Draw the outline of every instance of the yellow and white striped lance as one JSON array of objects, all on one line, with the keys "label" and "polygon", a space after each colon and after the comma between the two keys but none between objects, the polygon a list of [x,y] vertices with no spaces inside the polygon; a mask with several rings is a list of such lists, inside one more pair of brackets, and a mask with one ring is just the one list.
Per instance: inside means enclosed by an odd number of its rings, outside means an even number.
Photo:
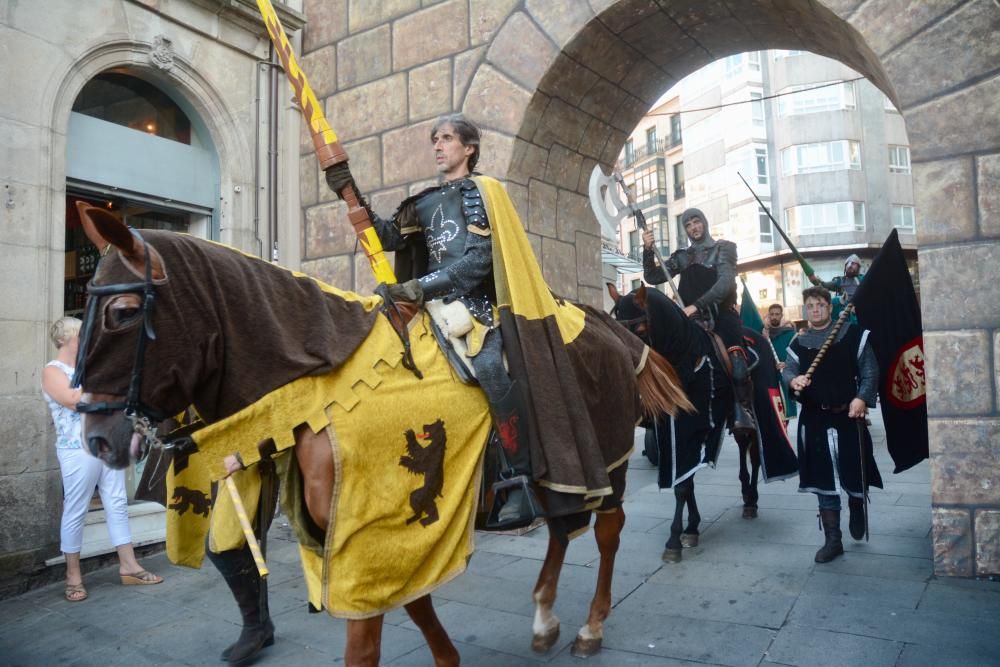
[{"label": "yellow and white striped lance", "polygon": [[[270,573],[268,569],[245,508],[243,504],[236,486],[231,476],[225,477],[225,485],[232,499],[235,510],[257,568],[261,577],[265,577]],[[260,507],[257,511],[261,511]]]},{"label": "yellow and white striped lance", "polygon": [[[298,65],[290,43],[270,0],[256,0],[270,38],[281,61],[308,126],[321,169],[325,170],[338,163],[347,161],[348,157],[326,119],[321,105],[309,84],[305,74]],[[361,205],[352,188],[348,187],[340,194],[348,206],[348,218],[367,257],[377,281],[390,284],[397,282],[392,269],[386,258],[380,241],[365,208]]]}]

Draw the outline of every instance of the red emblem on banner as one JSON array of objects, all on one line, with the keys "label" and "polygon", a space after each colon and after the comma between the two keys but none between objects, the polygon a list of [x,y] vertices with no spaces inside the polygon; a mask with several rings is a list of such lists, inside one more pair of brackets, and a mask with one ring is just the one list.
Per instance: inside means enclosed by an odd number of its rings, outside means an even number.
[{"label": "red emblem on banner", "polygon": [[918,336],[904,345],[900,348],[895,359],[888,369],[885,391],[885,397],[898,408],[906,410],[911,409],[923,403],[926,399],[926,386],[925,359],[922,347],[922,336]]}]

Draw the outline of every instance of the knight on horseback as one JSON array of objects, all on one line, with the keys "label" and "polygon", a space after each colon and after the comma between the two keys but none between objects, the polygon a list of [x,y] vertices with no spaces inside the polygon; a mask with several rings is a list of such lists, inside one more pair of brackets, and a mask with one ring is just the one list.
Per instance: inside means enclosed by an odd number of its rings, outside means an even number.
[{"label": "knight on horseback", "polygon": [[496,529],[514,528],[530,524],[542,510],[532,491],[531,421],[525,413],[524,391],[508,374],[503,361],[503,346],[493,278],[493,248],[491,222],[487,216],[482,195],[472,178],[480,153],[480,130],[460,113],[439,118],[429,133],[441,182],[404,200],[387,221],[374,213],[358,191],[346,162],[335,165],[326,172],[327,183],[339,195],[350,184],[366,208],[385,250],[396,251],[399,283],[382,288],[390,300],[418,305],[439,300],[436,312],[444,312],[450,338],[458,338],[467,350],[477,381],[487,396],[507,465],[504,473],[506,493],[496,495],[499,506],[493,510],[487,528]]},{"label": "knight on horseback", "polygon": [[733,432],[754,433],[756,429],[753,413],[753,390],[747,352],[743,345],[741,322],[735,310],[737,292],[736,281],[737,247],[732,241],[712,239],[707,218],[698,208],[689,208],[682,213],[681,220],[690,242],[689,247],[676,250],[660,266],[654,251],[655,237],[650,229],[643,232],[643,260],[645,281],[651,284],[661,284],[680,274],[679,293],[684,302],[685,314],[719,336],[724,344],[731,364],[735,398],[732,425]]}]

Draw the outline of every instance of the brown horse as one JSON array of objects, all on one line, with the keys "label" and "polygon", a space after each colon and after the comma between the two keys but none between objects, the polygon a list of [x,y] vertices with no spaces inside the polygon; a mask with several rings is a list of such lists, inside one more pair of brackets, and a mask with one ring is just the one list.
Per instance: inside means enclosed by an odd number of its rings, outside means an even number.
[{"label": "brown horse", "polygon": [[[84,392],[84,439],[89,449],[113,467],[123,467],[141,455],[144,430],[163,415],[175,414],[191,405],[208,425],[223,423],[290,383],[340,372],[365,353],[373,332],[392,326],[378,308],[380,300],[343,292],[216,244],[183,235],[149,231],[140,236],[100,209],[80,207],[86,229],[99,246],[118,249],[102,260],[92,283],[77,368]],[[591,509],[596,511],[595,533],[601,557],[597,585],[586,624],[578,633],[572,650],[578,655],[594,654],[601,647],[603,623],[610,611],[612,571],[624,519],[621,503],[627,461],[639,412],[638,391],[644,391],[643,404],[668,413],[689,405],[669,364],[651,351],[638,372],[618,338],[601,360],[571,358],[582,388],[598,388],[601,377],[629,377],[630,387],[612,386],[587,403],[591,415],[574,415],[575,419],[599,418],[605,462],[601,471],[614,491],[590,504],[586,511],[549,520],[549,548],[534,591],[533,649],[544,653],[559,637],[559,621],[552,612],[559,575],[569,540],[589,525]],[[344,470],[341,452],[353,430],[313,429],[313,416],[294,425],[294,459],[300,473],[305,513],[315,528],[332,530],[335,510],[347,482],[334,473]],[[464,405],[467,412],[445,414],[444,423],[459,427],[461,421],[490,420],[480,390],[460,384],[445,363],[444,375],[434,370],[444,356],[434,343],[432,353],[410,333],[414,359],[424,359],[423,380],[401,370],[419,396],[445,390],[457,392],[451,407]],[[437,665],[457,665],[460,657],[434,612],[427,585],[419,596],[389,601],[387,608],[403,606],[423,633]],[[347,665],[378,664],[383,613],[347,614]],[[407,439],[407,450],[390,454],[411,478],[422,438],[435,439],[424,433]],[[278,436],[239,450],[244,460],[283,447]],[[375,393],[369,365],[365,375],[348,388],[349,400]],[[481,456],[483,442],[451,442],[436,455],[443,456],[472,447]],[[403,344],[394,337],[396,351],[379,358],[377,369],[398,364]],[[364,441],[366,453],[396,439],[394,432]],[[437,519],[437,507],[426,520],[405,524],[418,532]],[[431,481],[425,500],[449,501]],[[422,420],[416,427],[444,437],[432,420]],[[223,452],[211,452],[216,478]],[[546,490],[543,481],[537,489],[544,503]],[[470,418],[469,404],[478,412]],[[414,513],[405,506],[404,518]]]}]

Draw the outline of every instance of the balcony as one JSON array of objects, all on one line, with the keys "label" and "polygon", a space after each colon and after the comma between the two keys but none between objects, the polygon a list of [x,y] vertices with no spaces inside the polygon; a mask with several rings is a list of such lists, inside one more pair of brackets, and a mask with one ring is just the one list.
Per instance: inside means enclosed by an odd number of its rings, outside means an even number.
[{"label": "balcony", "polygon": [[630,156],[627,151],[623,158],[623,168],[627,169],[630,168],[640,161],[650,156],[663,154],[666,149],[674,146],[663,139],[658,139],[651,148],[647,143],[632,151]]}]

